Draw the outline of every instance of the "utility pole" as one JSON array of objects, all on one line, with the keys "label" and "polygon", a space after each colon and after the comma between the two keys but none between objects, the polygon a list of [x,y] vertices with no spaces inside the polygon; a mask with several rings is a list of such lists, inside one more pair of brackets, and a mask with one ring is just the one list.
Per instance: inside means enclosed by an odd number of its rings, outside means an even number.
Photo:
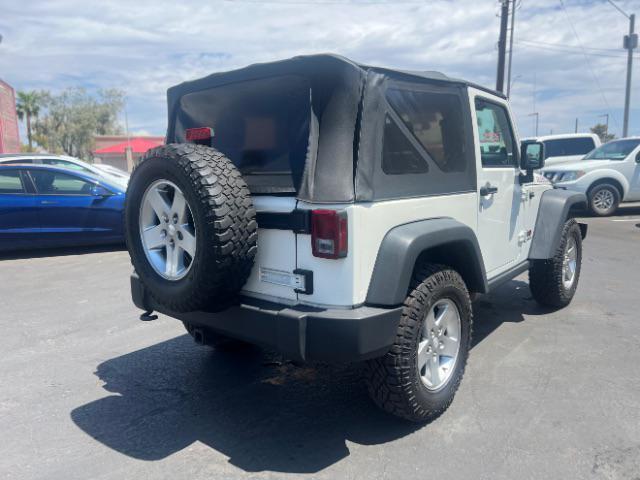
[{"label": "utility pole", "polygon": [[506,95],[509,99],[512,84],[511,86],[512,61],[513,57],[514,28],[515,24],[516,0],[509,0],[512,2],[511,13],[511,22],[509,38],[509,51],[508,62],[507,85],[507,91]]},{"label": "utility pole", "polygon": [[506,58],[506,39],[509,10],[509,0],[501,0],[502,7],[501,8],[501,16],[500,31],[498,45],[498,62],[497,69],[496,90],[500,92],[504,92],[505,56]]},{"label": "utility pole", "polygon": [[633,60],[633,50],[638,47],[638,35],[634,32],[635,22],[635,14],[628,15],[629,21],[629,34],[624,37],[624,48],[628,49],[627,70],[626,81],[625,104],[624,111],[623,132],[622,137],[628,137],[630,100]]},{"label": "utility pole", "polygon": [[578,119],[576,116],[575,123],[575,128],[574,133],[578,133]]}]

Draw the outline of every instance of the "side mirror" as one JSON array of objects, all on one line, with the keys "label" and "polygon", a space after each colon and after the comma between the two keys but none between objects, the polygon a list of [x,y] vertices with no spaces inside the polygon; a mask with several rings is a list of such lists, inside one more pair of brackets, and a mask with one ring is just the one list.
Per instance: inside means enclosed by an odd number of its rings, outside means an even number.
[{"label": "side mirror", "polygon": [[544,144],[540,142],[523,142],[521,145],[521,153],[520,157],[521,161],[521,170],[530,171],[544,168],[545,159],[544,150]]},{"label": "side mirror", "polygon": [[635,158],[636,163],[640,163],[640,151],[639,151],[636,156],[636,160]]},{"label": "side mirror", "polygon": [[114,194],[113,193],[101,185],[97,184],[94,184],[91,190],[91,194],[94,196],[101,197],[106,197],[111,196]]}]

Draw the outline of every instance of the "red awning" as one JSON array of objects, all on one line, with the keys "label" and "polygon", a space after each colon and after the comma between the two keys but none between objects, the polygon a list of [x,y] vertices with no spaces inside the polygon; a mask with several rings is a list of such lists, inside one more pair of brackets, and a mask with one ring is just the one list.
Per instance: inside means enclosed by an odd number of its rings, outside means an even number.
[{"label": "red awning", "polygon": [[150,149],[163,144],[163,140],[143,138],[133,138],[128,141],[99,149],[93,152],[95,155],[113,153],[124,153],[126,148],[130,146],[133,153],[144,153]]}]

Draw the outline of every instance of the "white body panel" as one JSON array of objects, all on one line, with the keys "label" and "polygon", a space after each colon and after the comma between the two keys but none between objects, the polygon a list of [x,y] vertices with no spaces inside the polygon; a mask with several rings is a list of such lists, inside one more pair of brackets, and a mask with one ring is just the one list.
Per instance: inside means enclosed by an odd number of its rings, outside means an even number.
[{"label": "white body panel", "polygon": [[[258,247],[253,269],[249,278],[243,289],[242,294],[287,303],[295,303],[297,296],[295,292],[291,287],[260,281],[260,268],[267,268],[292,273],[296,268],[296,249],[295,232],[288,230],[266,229],[258,229]],[[254,196],[253,201],[256,211],[283,212],[289,212],[295,209],[296,199],[292,197],[262,196]]]},{"label": "white body panel", "polygon": [[[362,304],[365,300],[379,248],[385,235],[394,227],[414,221],[442,217],[451,217],[475,230],[477,217],[476,213],[477,195],[473,193],[456,195],[437,196],[367,203],[344,205],[324,205],[320,208],[344,209],[347,213],[349,226],[348,253],[346,258],[334,260],[316,258],[312,256],[310,235],[298,235],[298,268],[314,270],[314,295],[299,295],[300,303],[327,306],[349,306]],[[320,207],[300,202],[298,208],[307,209]]]},{"label": "white body panel", "polygon": [[[478,127],[475,118],[475,101],[477,97],[488,100],[505,108],[508,113],[509,118],[513,118],[507,101],[503,99],[473,88],[469,88],[469,98],[473,121],[473,133],[475,141],[475,152],[478,181],[478,219],[477,234],[484,261],[488,280],[513,267],[527,258],[530,245],[530,241],[535,222],[535,215],[526,212],[537,206],[535,196],[531,197],[529,193],[533,188],[541,190],[549,188],[548,186],[524,186],[520,184],[520,169],[514,166],[506,167],[482,167]],[[495,194],[480,196],[480,187],[491,185],[499,190]],[[517,130],[512,122],[513,134],[517,148],[519,147]]]}]

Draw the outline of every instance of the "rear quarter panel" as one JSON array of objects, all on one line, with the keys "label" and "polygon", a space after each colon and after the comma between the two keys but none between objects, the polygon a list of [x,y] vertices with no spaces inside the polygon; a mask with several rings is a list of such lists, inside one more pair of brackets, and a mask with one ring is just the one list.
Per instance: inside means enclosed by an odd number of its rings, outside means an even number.
[{"label": "rear quarter panel", "polygon": [[385,235],[394,227],[407,223],[431,218],[448,217],[453,218],[470,227],[475,232],[477,228],[477,211],[478,207],[477,192],[447,195],[344,205],[315,205],[299,202],[298,208],[305,209],[321,208],[342,209],[347,210],[349,231],[348,254],[346,258],[335,260],[317,258],[312,255],[310,235],[297,235],[298,268],[312,270],[314,274],[314,293],[310,295],[298,294],[299,303],[321,306],[345,307],[364,304],[379,248]]}]

